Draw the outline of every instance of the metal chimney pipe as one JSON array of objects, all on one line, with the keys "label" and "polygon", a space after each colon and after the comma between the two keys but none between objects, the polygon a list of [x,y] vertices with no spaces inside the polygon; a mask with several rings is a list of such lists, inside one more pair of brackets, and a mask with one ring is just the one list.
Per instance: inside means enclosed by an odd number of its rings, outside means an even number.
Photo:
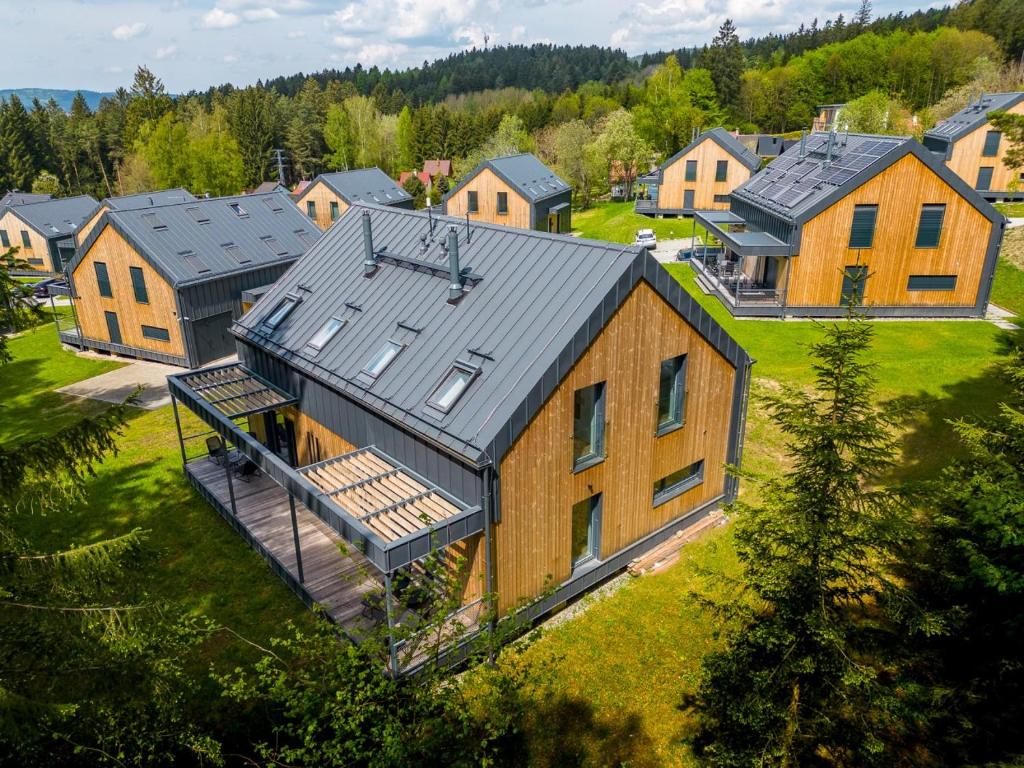
[{"label": "metal chimney pipe", "polygon": [[802,160],[806,155],[806,130],[802,129],[801,131],[801,135],[799,151],[799,156]]},{"label": "metal chimney pipe", "polygon": [[458,238],[457,230],[455,226],[451,225],[448,232],[448,253],[450,277],[449,297],[448,302],[456,302],[462,297],[463,293],[460,270]]},{"label": "metal chimney pipe", "polygon": [[471,243],[470,215],[467,210],[466,217],[466,234],[467,244]]},{"label": "metal chimney pipe", "polygon": [[362,213],[362,227],[364,250],[364,275],[367,276],[374,274],[378,267],[378,262],[374,250],[371,220],[370,212],[364,210]]},{"label": "metal chimney pipe", "polygon": [[824,163],[826,165],[830,165],[832,161],[832,155],[835,137],[835,133],[832,131],[830,131],[826,148],[826,157]]}]

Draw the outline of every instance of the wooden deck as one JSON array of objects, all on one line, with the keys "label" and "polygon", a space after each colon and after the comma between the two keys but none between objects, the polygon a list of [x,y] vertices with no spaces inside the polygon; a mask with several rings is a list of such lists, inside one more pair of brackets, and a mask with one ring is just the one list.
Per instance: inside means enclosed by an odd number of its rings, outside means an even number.
[{"label": "wooden deck", "polygon": [[[373,566],[297,499],[296,506],[304,580],[300,585],[287,492],[264,475],[253,476],[248,482],[232,477],[237,517],[233,519],[225,469],[204,457],[186,464],[186,472],[193,484],[268,562],[305,601],[317,604],[340,626],[354,637],[370,626],[370,620],[363,616],[362,598],[370,591],[381,588]],[[344,554],[338,546],[343,544],[347,547]]]}]

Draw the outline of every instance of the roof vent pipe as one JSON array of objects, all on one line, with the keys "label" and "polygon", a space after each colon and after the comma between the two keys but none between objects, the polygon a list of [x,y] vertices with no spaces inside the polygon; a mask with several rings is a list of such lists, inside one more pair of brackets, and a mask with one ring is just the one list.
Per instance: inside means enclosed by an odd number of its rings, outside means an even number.
[{"label": "roof vent pipe", "polygon": [[824,162],[824,166],[830,165],[832,161],[832,156],[835,139],[835,135],[834,131],[829,133],[828,140],[826,147],[826,156]]},{"label": "roof vent pipe", "polygon": [[466,235],[467,245],[471,243],[470,213],[467,210],[466,217]]},{"label": "roof vent pipe", "polygon": [[806,155],[806,130],[801,129],[801,135],[799,151],[799,156],[802,160]]},{"label": "roof vent pipe", "polygon": [[428,215],[428,225],[430,236],[433,237],[434,233],[434,222],[432,214],[432,209],[429,205],[426,208]]},{"label": "roof vent pipe", "polygon": [[373,275],[378,267],[378,263],[374,249],[371,221],[371,217],[369,212],[365,210],[362,213],[362,227],[364,250],[364,276]]},{"label": "roof vent pipe", "polygon": [[460,270],[458,236],[456,227],[453,225],[449,227],[448,236],[448,253],[450,277],[449,297],[448,302],[456,302],[462,297],[463,293]]}]

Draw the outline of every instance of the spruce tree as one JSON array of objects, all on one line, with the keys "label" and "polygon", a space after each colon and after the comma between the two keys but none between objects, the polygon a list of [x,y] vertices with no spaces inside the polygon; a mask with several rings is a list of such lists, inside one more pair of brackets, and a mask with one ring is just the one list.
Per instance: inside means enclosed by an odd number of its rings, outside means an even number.
[{"label": "spruce tree", "polygon": [[907,507],[900,493],[877,484],[893,466],[894,442],[890,417],[875,407],[872,365],[865,360],[873,334],[870,323],[851,319],[824,327],[822,338],[811,346],[815,384],[811,390],[790,386],[767,396],[770,416],[785,436],[792,468],[760,483],[759,502],[741,500],[734,505],[736,549],[745,570],[746,592],[726,609],[734,620],[725,648],[706,657],[697,702],[700,730],[694,746],[707,765],[892,765],[886,741],[898,724],[896,697],[884,683],[886,650],[895,631],[881,607],[897,589],[892,573],[900,546],[906,538]]},{"label": "spruce tree", "polygon": [[13,188],[25,190],[29,189],[38,169],[36,164],[32,128],[29,117],[21,101],[16,94],[12,94],[7,102],[0,106],[0,150],[6,157],[5,170],[10,184]]},{"label": "spruce tree", "polygon": [[735,27],[731,19],[725,19],[711,43],[702,56],[701,66],[709,70],[718,96],[718,101],[723,107],[732,108],[738,104],[742,76],[745,66],[745,59]]}]

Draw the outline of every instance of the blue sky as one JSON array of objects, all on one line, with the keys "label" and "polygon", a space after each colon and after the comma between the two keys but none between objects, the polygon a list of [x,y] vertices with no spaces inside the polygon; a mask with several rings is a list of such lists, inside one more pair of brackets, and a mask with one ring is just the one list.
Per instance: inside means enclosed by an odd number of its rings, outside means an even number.
[{"label": "blue sky", "polygon": [[[521,42],[589,43],[622,47],[630,54],[708,42],[723,19],[732,18],[743,36],[791,30],[803,22],[854,12],[860,0],[405,0],[41,0],[0,0],[5,34],[4,66],[0,70],[0,88],[36,87],[105,90],[128,84],[136,65],[144,63],[156,72],[173,93],[229,82],[242,86],[264,78],[356,64],[401,67],[415,65],[475,45]],[[876,15],[907,7],[898,0],[874,0]]]}]

